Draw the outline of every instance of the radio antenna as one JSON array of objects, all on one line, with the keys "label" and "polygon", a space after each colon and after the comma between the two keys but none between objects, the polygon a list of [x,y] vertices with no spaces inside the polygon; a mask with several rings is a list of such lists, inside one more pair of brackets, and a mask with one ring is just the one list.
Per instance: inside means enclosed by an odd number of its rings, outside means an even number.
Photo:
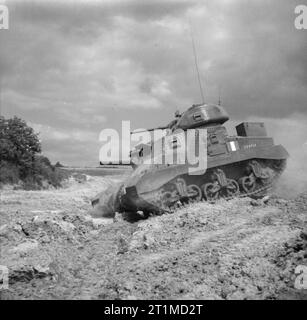
[{"label": "radio antenna", "polygon": [[190,20],[189,18],[189,25],[190,33],[192,44],[193,51],[194,57],[194,61],[197,74],[198,81],[202,103],[204,104],[205,102],[202,85],[201,79],[198,66],[198,60],[197,56],[195,43],[194,39],[193,32]]},{"label": "radio antenna", "polygon": [[2,75],[0,75],[0,118],[2,115]]},{"label": "radio antenna", "polygon": [[218,89],[218,93],[219,97],[218,101],[218,105],[221,106],[221,88],[219,85]]}]

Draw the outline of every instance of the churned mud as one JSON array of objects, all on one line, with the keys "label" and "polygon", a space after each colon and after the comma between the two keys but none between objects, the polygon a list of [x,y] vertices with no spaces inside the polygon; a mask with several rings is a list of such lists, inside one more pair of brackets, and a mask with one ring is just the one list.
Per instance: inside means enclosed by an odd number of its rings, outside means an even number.
[{"label": "churned mud", "polygon": [[91,177],[85,181],[73,182],[64,189],[41,191],[1,190],[0,243],[1,248],[0,265],[9,268],[9,288],[0,291],[1,299],[307,299],[307,289],[294,287],[296,276],[294,272],[298,265],[307,265],[307,192],[303,190],[299,193],[288,198],[276,193],[266,200],[237,199],[219,202],[215,204],[199,203],[178,209],[176,213],[155,217],[133,223],[125,221],[117,214],[114,219],[93,218],[89,215],[91,198],[98,192],[121,180],[119,176],[106,177]]}]

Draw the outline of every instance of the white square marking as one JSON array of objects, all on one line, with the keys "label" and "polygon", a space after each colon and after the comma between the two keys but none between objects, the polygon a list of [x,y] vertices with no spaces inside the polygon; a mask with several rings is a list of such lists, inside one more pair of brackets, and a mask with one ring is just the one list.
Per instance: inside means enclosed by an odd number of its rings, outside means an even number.
[{"label": "white square marking", "polygon": [[230,141],[230,145],[231,151],[236,151],[237,150],[236,145],[234,141]]}]

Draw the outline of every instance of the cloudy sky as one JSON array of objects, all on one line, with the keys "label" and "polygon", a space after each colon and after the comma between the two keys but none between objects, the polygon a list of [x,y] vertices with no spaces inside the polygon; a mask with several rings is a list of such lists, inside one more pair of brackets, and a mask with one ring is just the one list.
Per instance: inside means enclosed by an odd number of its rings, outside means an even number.
[{"label": "cloudy sky", "polygon": [[150,0],[55,1],[32,1],[0,0],[8,6],[10,14],[10,30],[0,30],[1,113],[7,117],[15,115],[22,117],[40,133],[45,154],[55,161],[70,165],[97,165],[100,145],[98,139],[100,131],[105,128],[120,128],[122,120],[130,120],[132,128],[153,127],[168,123],[177,108],[181,111],[195,103],[200,102],[189,27],[193,30],[206,101],[217,102],[219,87],[222,93],[222,102],[232,118],[229,127],[243,120],[265,121],[270,134],[274,135],[276,142],[283,142],[290,150],[293,145],[300,148],[307,140],[307,30],[296,30],[294,26],[294,8],[306,0]]}]

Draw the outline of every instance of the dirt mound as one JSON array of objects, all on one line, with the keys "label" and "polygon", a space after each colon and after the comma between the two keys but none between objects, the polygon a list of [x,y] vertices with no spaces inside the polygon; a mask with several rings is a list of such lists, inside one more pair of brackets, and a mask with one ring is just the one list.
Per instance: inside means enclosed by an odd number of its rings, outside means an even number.
[{"label": "dirt mound", "polygon": [[[286,212],[279,208],[264,205],[255,208],[251,203],[250,199],[239,199],[212,205],[205,203],[190,206],[180,210],[172,215],[165,215],[139,223],[137,230],[126,242],[126,257],[124,265],[120,262],[122,258],[118,258],[116,268],[106,286],[107,291],[113,288],[112,298],[127,298],[131,297],[157,299],[161,298],[188,299],[269,299],[278,298],[280,292],[289,286],[289,282],[285,282],[286,276],[280,277],[281,271],[275,260],[283,250],[285,242],[291,239],[296,239],[299,233],[300,220],[296,228],[287,224]],[[293,279],[295,269],[291,269],[292,274],[288,281]]]},{"label": "dirt mound", "polygon": [[118,215],[111,219],[93,218],[89,215],[91,197],[110,184],[105,178],[94,178],[81,184],[72,185],[60,193],[56,191],[40,191],[27,193],[27,199],[23,191],[4,192],[1,196],[0,236],[1,254],[0,264],[9,267],[9,289],[1,291],[1,299],[143,299],[255,299],[306,298],[306,290],[295,289],[294,284],[296,280],[295,268],[299,265],[306,265],[306,223],[307,193],[291,199],[272,196],[264,201],[255,201],[248,198],[223,201],[214,204],[204,203],[192,204],[180,209],[175,214],[167,214],[132,223],[125,221]]}]

